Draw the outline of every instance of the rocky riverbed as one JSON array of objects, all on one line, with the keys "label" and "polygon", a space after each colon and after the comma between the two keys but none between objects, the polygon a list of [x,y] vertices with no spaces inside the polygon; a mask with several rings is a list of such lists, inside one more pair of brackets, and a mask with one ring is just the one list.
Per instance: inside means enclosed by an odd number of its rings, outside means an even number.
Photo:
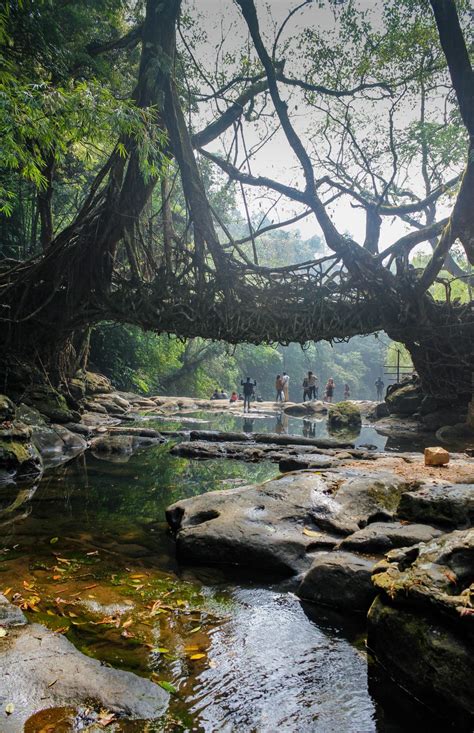
[{"label": "rocky riverbed", "polygon": [[[247,463],[277,463],[283,475],[261,484],[241,485],[175,502],[167,509],[167,519],[175,536],[177,557],[183,565],[216,565],[285,576],[300,599],[348,613],[368,614],[369,647],[378,664],[403,686],[454,722],[461,730],[468,729],[474,695],[472,667],[473,569],[474,464],[469,454],[474,444],[468,423],[459,422],[459,412],[424,402],[413,385],[405,385],[389,404],[390,416],[385,405],[358,402],[332,413],[334,429],[317,436],[303,425],[325,420],[330,406],[324,403],[286,404],[254,403],[251,415],[242,413],[242,404],[177,397],[146,397],[115,391],[101,375],[86,375],[81,402],[72,406],[46,388],[29,390],[22,402],[0,397],[0,478],[5,486],[19,481],[27,487],[1,509],[8,522],[25,516],[23,509],[44,469],[69,461],[86,450],[98,459],[116,463],[128,462],[137,450],[166,444],[172,455],[201,460],[236,459]],[[454,452],[447,467],[425,466],[421,453],[380,453],[370,444],[356,446],[353,429],[371,422],[394,439],[443,442],[443,434],[458,447],[461,434],[467,452]],[[5,654],[25,654],[23,645],[39,643],[55,658],[71,659],[71,670],[88,666],[67,640],[44,629],[22,623],[10,628],[5,620]],[[113,695],[95,701],[118,715],[152,718],[166,702],[157,692],[146,709],[136,703],[142,693],[136,683],[111,676]],[[34,676],[41,665],[32,651],[33,664],[20,675],[35,681],[39,696],[53,707],[61,707],[68,696],[76,711],[88,696],[89,688],[73,689],[65,672],[62,684],[48,687],[49,674]],[[221,415],[243,420],[244,430],[206,430],[205,424]],[[285,419],[302,419],[303,435],[286,434]],[[139,696],[120,706],[117,702],[120,683]],[[269,416],[276,416],[277,433],[257,430]],[[38,708],[34,696],[25,690],[21,693],[33,702],[24,708],[24,719]],[[14,696],[11,676],[4,684],[7,696]],[[95,679],[100,670],[91,667],[91,679]],[[417,666],[409,661],[416,648]],[[5,718],[13,732],[13,718]],[[165,427],[175,421],[179,429]]]}]

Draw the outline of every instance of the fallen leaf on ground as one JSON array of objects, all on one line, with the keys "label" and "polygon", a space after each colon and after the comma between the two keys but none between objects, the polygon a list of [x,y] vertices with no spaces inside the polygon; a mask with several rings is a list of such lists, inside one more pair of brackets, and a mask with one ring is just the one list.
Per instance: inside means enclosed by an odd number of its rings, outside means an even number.
[{"label": "fallen leaf on ground", "polygon": [[7,631],[5,628],[1,627],[0,628],[0,638],[2,638],[6,636],[8,632]]},{"label": "fallen leaf on ground", "polygon": [[310,537],[320,537],[322,533],[318,531],[311,530],[310,528],[304,527],[303,531],[303,535],[304,534]]},{"label": "fallen leaf on ground", "polygon": [[13,703],[8,703],[5,707],[5,712],[9,715],[13,713],[15,709],[15,707]]},{"label": "fallen leaf on ground", "polygon": [[207,656],[203,653],[197,653],[192,655],[191,655],[190,659],[192,660],[196,660],[201,659],[206,657]]}]

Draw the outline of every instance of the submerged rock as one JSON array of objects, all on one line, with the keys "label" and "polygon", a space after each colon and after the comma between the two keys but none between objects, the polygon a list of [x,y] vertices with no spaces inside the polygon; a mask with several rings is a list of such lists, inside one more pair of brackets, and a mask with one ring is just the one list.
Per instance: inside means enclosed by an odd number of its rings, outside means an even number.
[{"label": "submerged rock", "polygon": [[354,611],[366,611],[375,597],[376,591],[371,580],[371,575],[378,558],[370,558],[343,551],[317,553],[309,570],[305,576],[297,591],[297,595],[301,598],[336,608]]},{"label": "submerged rock", "polygon": [[130,455],[140,448],[159,444],[164,442],[164,438],[156,431],[150,429],[132,428],[111,428],[111,432],[99,436],[92,439],[91,444],[91,449],[93,453],[100,454],[119,454]]},{"label": "submerged rock", "polygon": [[[4,733],[22,733],[26,720],[39,710],[65,706],[94,705],[130,719],[155,719],[162,715],[168,704],[169,695],[159,686],[132,673],[113,669],[81,653],[65,637],[37,624],[28,624],[22,614],[0,595],[0,624],[9,630],[0,640],[0,730]],[[13,705],[13,712],[9,715],[4,711],[7,704]]]},{"label": "submerged rock", "polygon": [[302,403],[286,405],[283,408],[284,413],[291,416],[303,416],[309,414],[317,414],[315,413],[326,414],[328,411],[328,407],[323,401],[317,400],[310,400]]}]

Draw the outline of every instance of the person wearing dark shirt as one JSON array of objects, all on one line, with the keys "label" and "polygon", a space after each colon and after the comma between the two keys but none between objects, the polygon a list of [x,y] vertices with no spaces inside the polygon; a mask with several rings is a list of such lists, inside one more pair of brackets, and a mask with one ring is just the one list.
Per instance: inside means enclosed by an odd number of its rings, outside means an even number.
[{"label": "person wearing dark shirt", "polygon": [[379,402],[383,400],[383,395],[384,383],[381,378],[380,376],[376,381],[375,384],[377,392],[377,401],[380,401]]},{"label": "person wearing dark shirt", "polygon": [[248,376],[245,381],[241,380],[241,386],[243,387],[244,401],[244,411],[250,411],[250,401],[254,393],[254,390],[257,384],[255,380],[252,381]]}]

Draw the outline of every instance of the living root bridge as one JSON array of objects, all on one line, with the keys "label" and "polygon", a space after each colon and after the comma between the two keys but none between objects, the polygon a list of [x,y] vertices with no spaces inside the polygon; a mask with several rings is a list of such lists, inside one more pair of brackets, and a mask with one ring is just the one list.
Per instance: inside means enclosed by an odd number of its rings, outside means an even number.
[{"label": "living root bridge", "polygon": [[291,299],[291,293],[282,288],[276,286],[263,292],[251,287],[240,287],[232,293],[224,293],[209,284],[196,293],[180,286],[177,291],[173,287],[162,288],[158,294],[143,286],[132,296],[128,288],[113,294],[109,301],[110,310],[107,316],[114,320],[134,323],[148,330],[172,333],[181,337],[199,337],[225,341],[232,344],[247,343],[304,343],[311,341],[346,339],[354,335],[372,333],[383,328],[380,313],[375,304],[361,299],[359,303],[351,300],[324,298],[318,293],[318,289],[310,284],[300,288],[297,299]]}]

